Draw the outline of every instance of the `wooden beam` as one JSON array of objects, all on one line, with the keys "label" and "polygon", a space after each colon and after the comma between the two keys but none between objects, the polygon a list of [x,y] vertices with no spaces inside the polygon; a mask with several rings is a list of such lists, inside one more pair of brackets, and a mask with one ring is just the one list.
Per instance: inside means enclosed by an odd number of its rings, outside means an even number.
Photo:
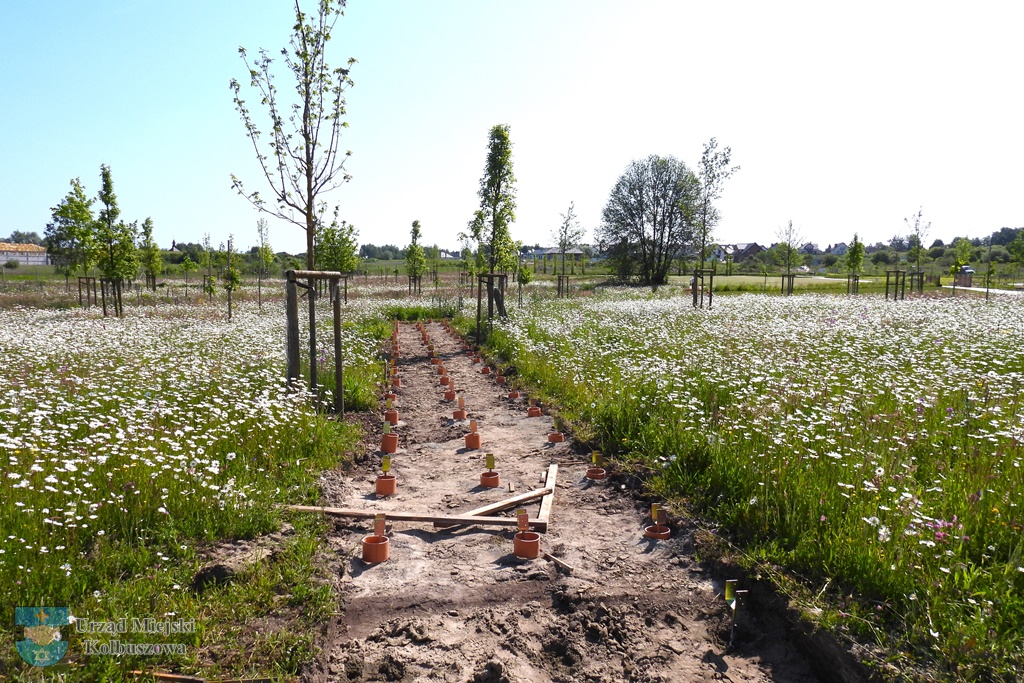
[{"label": "wooden beam", "polygon": [[[372,519],[378,514],[384,514],[389,521],[406,521],[461,525],[471,524],[516,527],[519,521],[514,517],[500,517],[455,515],[451,516],[419,513],[410,513],[380,510],[358,510],[328,507],[293,505],[285,505],[283,509],[299,512],[316,512],[333,516],[361,519]],[[542,532],[546,531],[547,523],[539,519],[531,519],[528,523],[538,531]]]},{"label": "wooden beam", "polygon": [[546,560],[550,561],[556,565],[556,567],[563,569],[566,573],[571,574],[573,573],[574,569],[571,565],[556,557],[547,552],[543,552],[542,555]]},{"label": "wooden beam", "polygon": [[549,466],[545,483],[546,487],[550,488],[550,492],[543,497],[540,512],[538,516],[538,520],[543,523],[546,530],[554,500],[554,493],[558,468],[558,463],[553,463]]},{"label": "wooden beam", "polygon": [[[536,489],[504,500],[493,503],[465,512],[461,512],[459,516],[483,516],[491,513],[509,509],[523,503],[530,502],[541,498],[551,492],[548,486],[540,489]],[[439,523],[435,523],[436,527],[455,526],[455,524]]]}]

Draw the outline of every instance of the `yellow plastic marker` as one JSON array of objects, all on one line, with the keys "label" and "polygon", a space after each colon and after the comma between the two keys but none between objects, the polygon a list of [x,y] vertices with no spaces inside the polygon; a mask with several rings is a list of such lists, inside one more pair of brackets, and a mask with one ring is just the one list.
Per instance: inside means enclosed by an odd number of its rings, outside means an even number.
[{"label": "yellow plastic marker", "polygon": [[725,600],[732,611],[735,613],[737,606],[736,590],[735,589],[737,580],[733,579],[734,580],[727,580],[725,587]]},{"label": "yellow plastic marker", "polygon": [[386,434],[390,434],[390,428],[391,426],[389,422],[385,421],[383,424],[383,433]]},{"label": "yellow plastic marker", "polygon": [[592,451],[592,461],[595,466],[599,467],[603,467],[604,463],[604,459],[602,455],[599,451]]},{"label": "yellow plastic marker", "polygon": [[375,515],[374,522],[375,536],[385,536],[386,527],[385,514],[380,513]]},{"label": "yellow plastic marker", "polygon": [[651,516],[652,522],[657,523],[658,512],[660,507],[658,503],[653,503],[651,507]]},{"label": "yellow plastic marker", "polygon": [[390,471],[391,467],[391,459],[390,455],[385,455],[382,460],[381,469],[386,475]]},{"label": "yellow plastic marker", "polygon": [[518,527],[520,531],[528,531],[529,525],[528,513],[526,509],[521,508],[517,510],[517,519]]},{"label": "yellow plastic marker", "polygon": [[393,406],[393,401],[389,398],[387,399],[386,400],[386,409],[391,410]]},{"label": "yellow plastic marker", "polygon": [[486,466],[488,470],[493,470],[495,466],[495,456],[491,453],[487,453],[485,457]]}]

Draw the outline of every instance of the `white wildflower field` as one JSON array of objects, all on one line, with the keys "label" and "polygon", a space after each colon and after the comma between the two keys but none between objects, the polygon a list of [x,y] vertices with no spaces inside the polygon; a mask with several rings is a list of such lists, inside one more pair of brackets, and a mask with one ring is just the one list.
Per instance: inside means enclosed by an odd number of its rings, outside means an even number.
[{"label": "white wildflower field", "polygon": [[1024,632],[1023,464],[1024,458],[1024,307],[1017,301],[922,298],[895,303],[876,297],[797,296],[784,298],[749,295],[716,298],[713,310],[694,310],[689,299],[614,290],[591,298],[551,301],[516,311],[508,323],[497,327],[491,344],[516,363],[524,381],[536,383],[562,403],[565,416],[591,430],[596,445],[647,476],[654,490],[687,502],[724,536],[738,543],[754,562],[782,563],[834,597],[841,627],[885,636],[893,650],[939,653],[940,658],[989,671],[1021,661]]}]

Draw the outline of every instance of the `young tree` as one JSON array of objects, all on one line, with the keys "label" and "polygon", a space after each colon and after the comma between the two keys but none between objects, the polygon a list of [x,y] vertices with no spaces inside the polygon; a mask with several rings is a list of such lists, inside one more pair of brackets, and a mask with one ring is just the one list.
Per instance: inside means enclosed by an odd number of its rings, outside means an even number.
[{"label": "young tree", "polygon": [[351,273],[359,268],[358,250],[355,235],[355,227],[344,221],[339,222],[336,215],[330,225],[322,227],[318,238],[317,253],[317,262],[321,269],[346,273]]},{"label": "young tree", "polygon": [[153,238],[153,223],[151,218],[147,217],[143,223],[139,248],[139,259],[142,269],[146,276],[148,286],[155,292],[156,288],[156,279],[163,269],[163,263],[158,245]]},{"label": "young tree", "polygon": [[857,233],[855,233],[846,253],[846,266],[849,273],[853,275],[859,275],[863,266],[865,246],[860,240]]},{"label": "young tree", "polygon": [[105,278],[112,284],[115,311],[118,316],[123,315],[123,282],[134,277],[138,270],[139,264],[135,242],[138,229],[136,222],[126,223],[118,220],[120,212],[114,191],[110,167],[104,164],[101,168],[101,187],[97,199],[102,206],[99,212],[95,230],[98,253],[98,265]]},{"label": "young tree", "polygon": [[257,228],[259,244],[257,250],[258,299],[258,306],[262,313],[262,297],[261,293],[264,274],[271,268],[275,260],[275,256],[271,248],[268,237],[268,223],[264,217],[257,220]]},{"label": "young tree", "polygon": [[712,138],[705,144],[697,173],[700,184],[700,195],[696,218],[697,240],[700,244],[698,253],[701,269],[708,255],[707,251],[711,245],[713,227],[721,216],[712,203],[720,198],[723,184],[733,173],[739,170],[739,166],[730,167],[731,153],[730,146],[717,152],[717,138]]},{"label": "young tree", "polygon": [[213,296],[215,289],[214,284],[213,271],[215,256],[212,246],[210,235],[206,233],[203,238],[203,249],[200,260],[200,266],[206,271],[202,291],[208,295],[208,299],[212,301]]},{"label": "young tree", "polygon": [[184,273],[184,277],[186,300],[188,297],[188,273],[197,270],[199,266],[196,262],[192,260],[190,256],[186,255],[181,262],[181,267]]},{"label": "young tree", "polygon": [[969,240],[964,237],[959,237],[954,241],[953,246],[955,258],[950,270],[950,274],[954,275],[959,272],[962,267],[968,265],[971,261],[973,248]]},{"label": "young tree", "polygon": [[792,220],[789,220],[786,226],[780,227],[777,231],[776,235],[779,240],[777,252],[780,266],[784,268],[786,274],[792,273],[792,269],[799,267],[802,262],[802,255],[799,250],[803,238],[798,229],[793,226]]},{"label": "young tree", "polygon": [[233,292],[239,288],[241,281],[240,274],[235,264],[236,260],[234,249],[234,240],[232,233],[228,239],[225,251],[225,267],[222,274],[223,286],[227,293],[228,305],[228,321],[232,319],[233,307],[232,309]]},{"label": "young tree", "polygon": [[78,177],[71,181],[71,190],[57,206],[52,208],[52,219],[45,229],[45,245],[51,259],[57,267],[57,271],[65,275],[67,287],[70,291],[70,277],[80,270],[84,275],[95,260],[94,243],[94,226],[95,221],[91,207],[94,200],[87,198],[84,188]]},{"label": "young tree", "polygon": [[506,272],[516,266],[518,261],[515,245],[511,238],[509,226],[515,219],[515,181],[511,155],[512,147],[508,125],[495,125],[489,132],[488,153],[484,173],[481,179],[478,194],[481,204],[469,226],[471,234],[487,255],[487,263],[490,274],[499,270]]},{"label": "young tree", "polygon": [[418,243],[421,236],[421,228],[418,220],[414,220],[412,224],[411,233],[411,241],[409,246],[406,250],[406,267],[407,273],[413,282],[418,282],[426,268],[426,262],[423,247]]},{"label": "young tree", "polygon": [[256,192],[248,192],[239,178],[232,175],[233,187],[257,208],[301,227],[306,231],[308,270],[315,267],[315,238],[326,208],[324,195],[350,179],[343,169],[350,152],[340,153],[341,134],[347,126],[345,91],[354,84],[349,75],[355,60],[350,58],[345,67],[331,67],[326,60],[326,48],[336,22],[344,13],[347,0],[317,0],[315,14],[307,14],[301,9],[299,0],[294,0],[295,23],[288,47],[281,50],[284,62],[295,82],[282,92],[295,92],[296,99],[293,103],[281,97],[269,53],[261,48],[258,58],[250,63],[245,47],[238,48],[252,86],[265,107],[269,122],[269,141],[264,142],[246,102],[242,99],[240,82],[235,79],[230,81],[235,103],[273,196],[269,204]]},{"label": "young tree", "polygon": [[633,272],[637,272],[642,283],[654,287],[665,284],[673,258],[693,242],[693,221],[700,194],[699,180],[684,163],[674,158],[653,155],[641,161],[632,161],[615,185],[603,212],[603,222],[598,232],[598,238],[609,253],[620,277],[631,277]]},{"label": "young tree", "polygon": [[1016,238],[1006,247],[1012,261],[1017,264],[1018,270],[1024,267],[1024,229],[1016,235]]},{"label": "young tree", "polygon": [[926,239],[932,222],[924,223],[922,209],[920,206],[917,214],[903,220],[909,231],[908,238],[909,249],[908,256],[908,262],[914,262],[917,272],[921,272],[921,265],[922,257],[927,257],[927,251],[924,247],[924,243]]},{"label": "young tree", "polygon": [[562,267],[562,275],[565,275],[565,255],[568,250],[576,246],[582,238],[584,234],[584,229],[580,226],[577,218],[574,212],[574,202],[571,202],[566,214],[561,214],[562,218],[562,223],[552,233],[553,237],[561,255]]}]

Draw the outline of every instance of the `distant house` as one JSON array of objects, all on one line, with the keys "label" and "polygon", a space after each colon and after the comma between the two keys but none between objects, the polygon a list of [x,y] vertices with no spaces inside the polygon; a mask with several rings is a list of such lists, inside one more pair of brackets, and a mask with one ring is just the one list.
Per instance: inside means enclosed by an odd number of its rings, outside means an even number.
[{"label": "distant house", "polygon": [[16,261],[21,265],[49,265],[50,261],[45,247],[31,244],[24,244],[0,242],[0,263],[4,264],[10,261]]},{"label": "distant house", "polygon": [[848,245],[845,243],[839,243],[833,246],[829,252],[830,253],[837,256],[844,256],[848,251]]},{"label": "distant house", "polygon": [[727,244],[717,245],[713,251],[710,258],[723,262],[730,257],[734,263],[739,263],[765,250],[765,249],[756,243],[739,243],[735,244]]}]

